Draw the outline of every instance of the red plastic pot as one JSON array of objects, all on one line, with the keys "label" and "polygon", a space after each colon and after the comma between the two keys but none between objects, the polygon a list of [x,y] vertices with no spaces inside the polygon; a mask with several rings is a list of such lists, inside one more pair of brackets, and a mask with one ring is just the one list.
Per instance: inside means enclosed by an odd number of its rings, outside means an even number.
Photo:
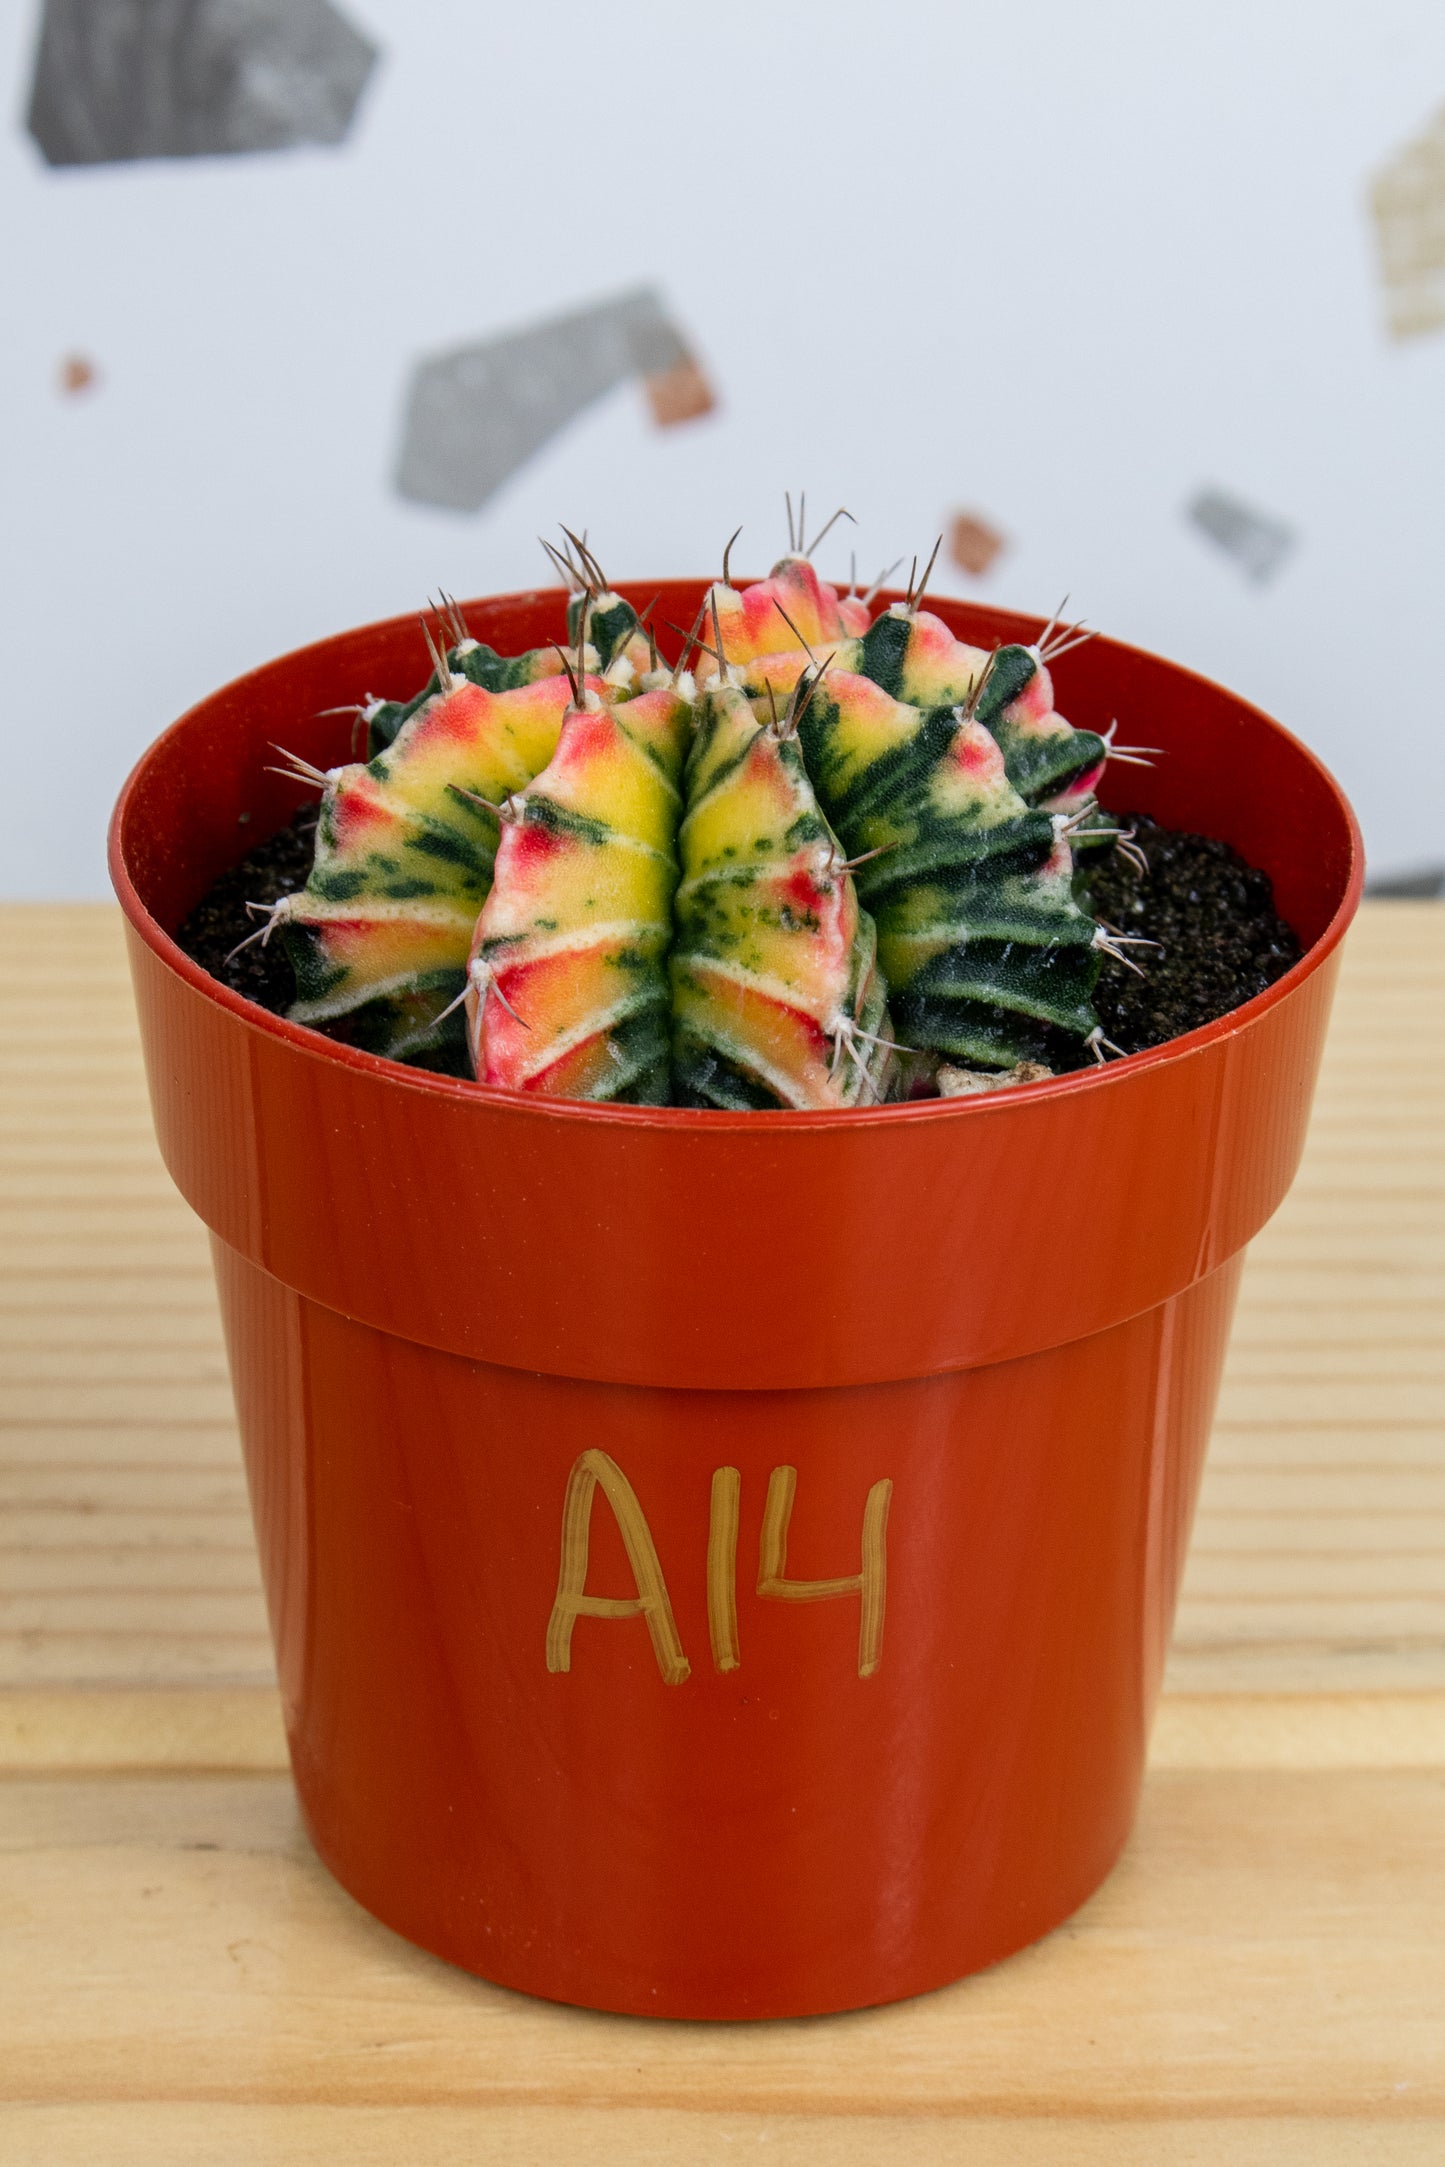
[{"label": "red plastic pot", "polygon": [[[1069,660],[1060,692],[1072,718],[1165,748],[1154,770],[1127,770],[1127,802],[1225,839],[1266,870],[1307,954],[1276,986],[1217,1024],[1103,1070],[990,1097],[836,1114],[707,1114],[523,1101],[350,1051],[251,1007],[189,962],[170,933],[217,875],[291,813],[293,788],[265,770],[274,739],[325,765],[347,756],[347,721],[317,711],[413,685],[423,667],[413,618],[345,634],[273,663],[203,701],[149,750],[123,792],[112,832],[160,1144],[178,1186],[211,1229],[297,1786],[319,1854],[359,1901],[410,1939],[505,1986],[606,2009],[717,2018],[833,2011],[914,1994],[994,1961],[1061,1922],[1106,1875],[1130,1828],[1244,1247],[1279,1204],[1298,1163],[1343,933],[1359,899],[1362,854],[1349,808],[1319,763],[1271,720],[1196,676],[1102,638]],[[530,593],[469,606],[474,631],[513,651],[560,633],[561,596]],[[994,610],[933,604],[973,641],[1034,636],[1035,624]],[[701,588],[665,586],[659,615],[690,622]]]}]

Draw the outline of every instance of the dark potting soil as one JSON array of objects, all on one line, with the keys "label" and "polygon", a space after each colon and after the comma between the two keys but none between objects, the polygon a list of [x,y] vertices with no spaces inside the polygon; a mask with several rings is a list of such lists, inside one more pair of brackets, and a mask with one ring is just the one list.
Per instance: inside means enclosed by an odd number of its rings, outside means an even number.
[{"label": "dark potting soil", "polygon": [[306,806],[290,822],[219,879],[177,930],[176,942],[198,964],[225,985],[273,1013],[283,1013],[295,998],[295,976],[281,940],[255,940],[235,954],[238,945],[263,929],[264,919],[247,909],[247,903],[270,904],[303,886],[311,869],[319,807]]},{"label": "dark potting soil", "polygon": [[1146,874],[1133,867],[1122,852],[1110,849],[1086,874],[1093,914],[1120,932],[1156,940],[1160,948],[1133,950],[1138,972],[1105,955],[1095,995],[1095,1007],[1105,1036],[1126,1053],[1141,1051],[1213,1021],[1262,992],[1300,959],[1301,945],[1292,928],[1275,913],[1271,879],[1220,840],[1161,827],[1143,814],[1122,815],[1149,866]]},{"label": "dark potting soil", "polygon": [[[1087,865],[1088,894],[1095,914],[1118,931],[1160,942],[1160,948],[1135,950],[1143,975],[1105,956],[1094,1001],[1105,1036],[1124,1053],[1139,1052],[1218,1018],[1264,990],[1300,959],[1300,942],[1274,909],[1271,881],[1221,841],[1159,826],[1145,815],[1125,815],[1149,869],[1144,874],[1113,849]],[[272,1012],[283,1013],[295,996],[293,973],[280,940],[234,950],[262,923],[246,903],[268,904],[303,885],[311,867],[317,810],[309,806],[219,880],[177,931],[178,945],[215,978]]]}]

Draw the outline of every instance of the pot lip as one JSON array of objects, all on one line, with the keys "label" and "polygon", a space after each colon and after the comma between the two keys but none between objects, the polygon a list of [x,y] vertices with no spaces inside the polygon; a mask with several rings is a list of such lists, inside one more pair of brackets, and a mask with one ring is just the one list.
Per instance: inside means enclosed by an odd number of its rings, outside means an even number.
[{"label": "pot lip", "polygon": [[[880,1129],[884,1125],[983,1119],[1016,1105],[1128,1087],[1130,1080],[1167,1063],[1200,1055],[1250,1027],[1299,988],[1336,951],[1357,911],[1364,885],[1364,843],[1353,808],[1332,772],[1302,740],[1268,714],[1201,673],[1111,636],[1107,643],[1121,654],[1160,664],[1178,676],[1218,692],[1282,739],[1321,777],[1344,815],[1350,843],[1350,871],[1340,903],[1326,927],[1291,969],[1262,992],[1225,1015],[1151,1048],[1097,1066],[1002,1091],[825,1111],[778,1108],[741,1111],[637,1106],[535,1097],[415,1068],[341,1043],[262,1008],[213,977],[167,934],[142,901],[126,866],[122,835],[130,804],[152,759],[225,687],[215,688],[167,727],[137,759],[118,796],[108,831],[108,866],[117,898],[133,931],[170,972],[243,1025],[323,1065],[336,1064],[403,1090],[524,1118],[683,1134],[777,1136]],[[338,640],[411,621],[406,615],[349,628],[256,666],[265,670]],[[554,595],[565,600],[562,588],[525,588],[510,594],[475,598],[468,601],[523,604]],[[989,605],[989,615],[1028,630],[1033,618]],[[877,598],[882,607],[906,599],[900,590],[883,590]],[[621,593],[658,583],[630,580],[618,583]]]}]

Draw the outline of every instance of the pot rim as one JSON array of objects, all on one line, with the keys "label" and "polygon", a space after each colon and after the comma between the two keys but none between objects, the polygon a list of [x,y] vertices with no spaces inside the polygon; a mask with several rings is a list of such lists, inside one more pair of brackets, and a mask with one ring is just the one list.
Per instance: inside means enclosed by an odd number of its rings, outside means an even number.
[{"label": "pot rim", "polygon": [[[1205,675],[1111,636],[1111,649],[1155,664],[1221,695],[1287,743],[1322,779],[1344,817],[1350,848],[1349,872],[1339,904],[1324,930],[1285,974],[1247,1002],[1204,1025],[1152,1047],[1093,1067],[1002,1091],[845,1109],[809,1110],[782,1108],[739,1111],[630,1105],[534,1096],[419,1069],[339,1042],[263,1008],[215,978],[185,952],[143,903],[126,863],[122,836],[130,806],[149,765],[218,694],[244,682],[252,671],[204,695],[154,739],[131,768],[114,807],[108,831],[108,867],[117,898],[130,925],[165,966],[194,990],[251,1028],[273,1036],[303,1056],[372,1074],[401,1088],[538,1119],[700,1133],[801,1133],[873,1128],[881,1124],[978,1119],[1017,1103],[1117,1088],[1146,1069],[1188,1056],[1246,1028],[1291,994],[1339,945],[1357,910],[1364,886],[1364,842],[1351,804],[1330,769],[1302,740],[1268,714]],[[326,635],[255,667],[269,670],[336,640],[408,624],[412,613]],[[485,603],[519,604],[567,596],[562,588],[525,588],[506,595],[469,598],[463,610]],[[1017,625],[1021,636],[1042,627],[1046,620],[989,606],[992,617]],[[628,580],[615,590],[630,597],[658,583]],[[886,589],[877,598],[882,608],[906,599],[901,590]]]}]

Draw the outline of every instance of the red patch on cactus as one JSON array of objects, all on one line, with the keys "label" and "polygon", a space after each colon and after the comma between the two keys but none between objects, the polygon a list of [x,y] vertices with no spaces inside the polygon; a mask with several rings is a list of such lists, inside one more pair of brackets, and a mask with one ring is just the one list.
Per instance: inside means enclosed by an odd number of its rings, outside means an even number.
[{"label": "red patch on cactus", "polygon": [[349,848],[380,828],[390,826],[397,818],[392,808],[348,778],[338,785],[329,808],[329,817],[334,837],[339,846]]},{"label": "red patch on cactus", "polygon": [[[1038,668],[1029,683],[1009,705],[1009,718],[1015,727],[1022,727],[1053,717],[1055,712],[1054,691],[1049,670],[1040,657]],[[1058,718],[1061,727],[1067,727],[1062,718]]]},{"label": "red patch on cactus", "polygon": [[1075,778],[1066,789],[1040,801],[1040,808],[1045,811],[1071,813],[1084,807],[1095,795],[1106,764],[1102,761]]},{"label": "red patch on cactus", "polygon": [[848,637],[836,588],[821,580],[808,560],[793,556],[780,561],[766,579],[739,591],[719,586],[714,589],[724,650],[729,663],[748,663],[760,656],[796,652],[800,644],[822,651]]},{"label": "red patch on cactus", "polygon": [[809,866],[801,865],[789,871],[781,885],[780,900],[800,915],[821,918],[833,899],[823,891]]},{"label": "red patch on cactus", "polygon": [[525,875],[529,870],[544,867],[570,846],[568,840],[544,826],[528,823],[520,826],[506,838],[507,862],[511,871]]},{"label": "red patch on cactus", "polygon": [[490,705],[493,695],[469,680],[462,680],[442,696],[435,699],[419,713],[412,725],[411,742],[415,746],[437,742],[471,743],[475,735],[479,716]]},{"label": "red patch on cactus", "polygon": [[983,781],[1002,781],[1005,777],[1005,763],[1003,753],[994,737],[976,721],[964,719],[956,729],[945,754],[945,761],[971,776]]}]

